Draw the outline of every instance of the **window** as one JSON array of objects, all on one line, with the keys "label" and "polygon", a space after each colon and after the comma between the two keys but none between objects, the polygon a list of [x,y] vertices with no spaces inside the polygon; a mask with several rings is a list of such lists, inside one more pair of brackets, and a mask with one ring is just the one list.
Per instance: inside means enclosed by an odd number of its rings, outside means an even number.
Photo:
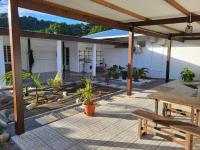
[{"label": "window", "polygon": [[4,60],[5,64],[10,64],[11,62],[11,55],[10,46],[6,45],[4,45]]},{"label": "window", "polygon": [[4,56],[5,68],[5,72],[11,71],[11,55],[10,46],[8,45],[4,45]]}]

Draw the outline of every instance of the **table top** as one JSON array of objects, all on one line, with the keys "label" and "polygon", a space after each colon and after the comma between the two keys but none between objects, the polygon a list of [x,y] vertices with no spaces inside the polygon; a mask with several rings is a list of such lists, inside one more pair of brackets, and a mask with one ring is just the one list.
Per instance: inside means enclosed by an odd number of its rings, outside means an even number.
[{"label": "table top", "polygon": [[169,92],[170,93],[164,92],[157,92],[153,93],[147,96],[149,97],[147,98],[160,100],[170,103],[179,104],[181,105],[193,107],[199,109],[200,109],[200,97],[196,97],[184,96],[174,95]]}]

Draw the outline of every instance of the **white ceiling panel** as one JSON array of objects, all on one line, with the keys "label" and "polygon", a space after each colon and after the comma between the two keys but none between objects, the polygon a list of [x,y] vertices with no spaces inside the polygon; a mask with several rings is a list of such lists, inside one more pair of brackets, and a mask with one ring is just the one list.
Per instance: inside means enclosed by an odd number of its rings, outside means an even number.
[{"label": "white ceiling panel", "polygon": [[176,0],[177,2],[189,11],[195,13],[200,13],[200,0]]},{"label": "white ceiling panel", "polygon": [[148,17],[152,19],[159,18],[163,18],[175,16],[183,16],[180,12],[169,5],[163,0],[105,0],[109,2],[117,5],[124,8],[137,13],[144,16]]},{"label": "white ceiling panel", "polygon": [[113,10],[109,8],[103,7],[105,6],[100,5],[89,0],[45,0],[47,1],[55,3],[61,5],[76,9],[86,12],[103,17],[111,19],[121,21],[126,20],[137,19],[135,18],[121,13]]},{"label": "white ceiling panel", "polygon": [[[148,18],[153,19],[157,19],[168,18],[184,16],[181,12],[173,7],[163,0],[104,0],[106,1],[113,4],[133,12]],[[124,22],[138,21],[138,19],[128,15],[119,12],[107,7],[101,5],[94,2],[90,0],[45,0],[47,1],[75,9],[92,14],[104,17],[110,19],[119,21]],[[195,13],[200,14],[200,0],[176,0],[177,2],[190,11]],[[147,27],[142,27],[148,29],[149,29],[160,32],[167,33],[171,33],[175,31],[171,30],[158,26],[149,26]],[[186,23],[180,23],[178,24],[174,24],[166,25],[182,31],[186,30],[185,29]],[[194,32],[200,32],[200,24],[194,23],[193,22]]]}]

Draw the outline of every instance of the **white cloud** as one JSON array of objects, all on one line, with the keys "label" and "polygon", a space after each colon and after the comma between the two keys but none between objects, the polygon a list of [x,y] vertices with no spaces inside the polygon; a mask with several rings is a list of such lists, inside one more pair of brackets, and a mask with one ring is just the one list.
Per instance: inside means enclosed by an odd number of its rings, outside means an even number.
[{"label": "white cloud", "polygon": [[7,1],[5,0],[0,0],[0,13],[6,13],[7,11]]},{"label": "white cloud", "polygon": [[[44,15],[46,14],[34,11],[21,8],[19,8],[19,16],[28,16],[36,14],[40,15]],[[0,0],[0,13],[7,13],[8,12],[7,1],[8,0]]]}]

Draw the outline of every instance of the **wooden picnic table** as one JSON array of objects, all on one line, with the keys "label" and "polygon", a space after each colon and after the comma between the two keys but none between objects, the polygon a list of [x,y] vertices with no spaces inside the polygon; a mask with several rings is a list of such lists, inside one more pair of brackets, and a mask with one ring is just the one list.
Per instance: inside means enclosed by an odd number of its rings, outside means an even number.
[{"label": "wooden picnic table", "polygon": [[[200,108],[200,98],[198,97],[182,96],[174,95],[169,92],[156,92],[149,95],[148,98],[156,100],[155,101],[155,111],[158,115],[158,102],[164,102],[162,103],[167,104],[168,107],[165,112],[164,110],[164,115],[166,115],[168,111],[171,111],[169,115],[171,115],[171,112],[176,112],[182,115],[189,116],[191,117],[191,121],[196,124],[198,124]],[[172,103],[173,104],[176,104],[190,107],[191,108],[191,112],[187,112],[180,109],[176,109],[176,110],[171,108]]]}]

